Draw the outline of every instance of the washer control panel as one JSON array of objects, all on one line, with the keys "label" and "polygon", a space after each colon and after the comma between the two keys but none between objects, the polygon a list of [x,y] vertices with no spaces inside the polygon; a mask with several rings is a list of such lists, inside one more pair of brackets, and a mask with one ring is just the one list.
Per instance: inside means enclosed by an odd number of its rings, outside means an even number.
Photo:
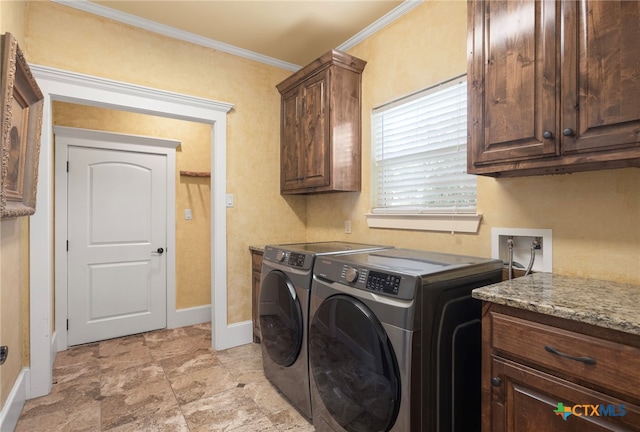
[{"label": "washer control panel", "polygon": [[286,250],[275,247],[267,246],[264,251],[264,260],[269,261],[304,270],[310,270],[313,263],[313,254],[308,254]]},{"label": "washer control panel", "polygon": [[340,281],[354,287],[365,290],[390,295],[399,296],[403,279],[402,276],[392,274],[378,271],[370,270],[366,268],[358,268],[347,265],[342,265],[340,273]]},{"label": "washer control panel", "polygon": [[415,298],[417,290],[422,282],[421,276],[390,270],[378,266],[359,265],[353,262],[340,261],[340,257],[324,257],[320,256],[315,259],[313,270],[314,283],[319,282],[340,284],[344,288],[360,290],[374,294],[401,300],[410,300]]}]

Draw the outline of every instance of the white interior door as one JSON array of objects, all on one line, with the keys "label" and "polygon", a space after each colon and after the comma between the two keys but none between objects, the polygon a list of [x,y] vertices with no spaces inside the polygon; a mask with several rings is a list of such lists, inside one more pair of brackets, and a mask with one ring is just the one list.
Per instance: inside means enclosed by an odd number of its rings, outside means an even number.
[{"label": "white interior door", "polygon": [[69,146],[68,155],[68,345],[74,345],[162,328],[166,327],[166,244],[167,180],[166,155],[98,148]]}]

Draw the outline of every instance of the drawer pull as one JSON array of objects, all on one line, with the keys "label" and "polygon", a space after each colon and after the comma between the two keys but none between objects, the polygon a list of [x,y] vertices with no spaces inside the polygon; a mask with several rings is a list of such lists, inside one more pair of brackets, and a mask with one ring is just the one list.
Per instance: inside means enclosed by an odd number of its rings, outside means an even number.
[{"label": "drawer pull", "polygon": [[581,362],[590,365],[594,365],[596,364],[596,360],[590,357],[578,357],[563,353],[548,345],[545,345],[545,350],[550,353],[573,360]]}]

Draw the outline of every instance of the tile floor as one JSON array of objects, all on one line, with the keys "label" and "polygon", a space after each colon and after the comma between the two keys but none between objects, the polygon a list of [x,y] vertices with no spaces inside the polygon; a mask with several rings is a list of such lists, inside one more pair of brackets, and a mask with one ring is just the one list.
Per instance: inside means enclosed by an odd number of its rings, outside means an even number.
[{"label": "tile floor", "polygon": [[54,384],[50,395],[26,402],[15,432],[128,431],[224,431],[245,432],[314,431],[313,427],[298,413],[264,377],[259,344],[250,344],[218,352],[210,347],[211,325],[205,324],[169,330],[162,330],[84,345],[57,354],[53,374]]}]

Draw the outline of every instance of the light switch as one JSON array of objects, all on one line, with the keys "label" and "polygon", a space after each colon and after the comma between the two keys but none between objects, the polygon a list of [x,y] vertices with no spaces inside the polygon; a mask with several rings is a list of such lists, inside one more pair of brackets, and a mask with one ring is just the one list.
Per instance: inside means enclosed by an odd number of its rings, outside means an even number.
[{"label": "light switch", "polygon": [[348,234],[350,234],[352,233],[351,222],[350,220],[345,220],[344,223],[344,232]]},{"label": "light switch", "polygon": [[227,194],[226,197],[226,207],[234,207],[234,195],[232,194]]},{"label": "light switch", "polygon": [[184,216],[185,220],[192,220],[192,210],[190,209],[185,209],[184,212]]}]

